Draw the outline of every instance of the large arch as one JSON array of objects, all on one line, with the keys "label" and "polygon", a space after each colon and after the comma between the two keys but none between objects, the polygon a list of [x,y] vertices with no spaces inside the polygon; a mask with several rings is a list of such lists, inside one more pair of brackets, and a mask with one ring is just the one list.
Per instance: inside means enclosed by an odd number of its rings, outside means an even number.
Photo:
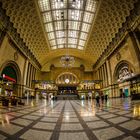
[{"label": "large arch", "polygon": [[[57,85],[65,85],[63,84],[68,85],[77,85],[79,82],[79,78],[74,74],[70,72],[65,72],[60,74],[59,74],[56,79],[55,81]],[[69,81],[64,81],[67,80]]]},{"label": "large arch", "polygon": [[3,64],[0,68],[0,76],[5,68],[10,66],[11,67],[15,70],[17,78],[16,81],[17,79],[16,83],[19,84],[21,83],[21,72],[19,67],[17,63],[14,61],[8,60],[10,61],[7,61],[4,63]]},{"label": "large arch", "polygon": [[[8,73],[9,72],[11,72],[7,69],[11,68],[13,72],[14,71],[16,75],[16,80],[13,84],[13,88],[12,89],[14,94],[19,97],[20,96],[21,97],[22,96],[22,92],[21,79],[21,72],[19,67],[17,63],[13,61],[9,60],[10,61],[7,61],[4,63],[3,64],[0,68],[0,75],[3,76],[1,75],[5,73],[3,72],[6,68]],[[10,76],[9,73],[8,76]]]},{"label": "large arch", "polygon": [[[119,62],[116,66],[114,71],[113,78],[114,83],[116,83],[119,78],[122,78],[118,76],[120,76],[121,76],[120,73],[121,75],[121,72],[123,72],[123,68],[125,72],[126,71],[127,74],[132,74],[133,73],[134,75],[135,71],[134,67],[129,61],[123,60]],[[123,73],[122,74],[122,77],[124,75],[125,77],[125,73]]]}]

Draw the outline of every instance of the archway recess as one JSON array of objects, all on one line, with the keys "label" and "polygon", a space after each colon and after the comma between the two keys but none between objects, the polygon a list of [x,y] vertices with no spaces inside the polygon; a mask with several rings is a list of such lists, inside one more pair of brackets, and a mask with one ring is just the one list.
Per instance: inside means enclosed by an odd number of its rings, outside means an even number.
[{"label": "archway recess", "polygon": [[13,61],[9,61],[5,62],[2,66],[0,72],[0,74],[4,79],[3,74],[5,76],[5,80],[6,79],[13,82],[17,84],[20,84],[21,78],[21,73],[18,65],[16,65],[18,64]]},{"label": "archway recess", "polygon": [[4,89],[4,91],[9,92],[7,91],[12,91],[10,92],[15,94],[14,95],[20,96],[22,95],[21,82],[21,73],[19,67],[17,63],[13,61],[5,61],[7,62],[3,63],[2,67],[0,69],[0,76],[1,76],[3,80],[3,84],[2,89]]},{"label": "archway recess", "polygon": [[133,65],[128,62],[128,61],[122,60],[124,61],[119,62],[116,67],[114,73],[114,82],[121,82],[125,80],[134,76],[135,74],[134,67],[132,66]]}]

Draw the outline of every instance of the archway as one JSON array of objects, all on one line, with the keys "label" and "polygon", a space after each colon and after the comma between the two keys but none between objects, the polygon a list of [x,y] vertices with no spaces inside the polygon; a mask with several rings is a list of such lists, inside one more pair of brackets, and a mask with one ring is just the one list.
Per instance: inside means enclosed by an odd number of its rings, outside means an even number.
[{"label": "archway", "polygon": [[118,88],[113,89],[114,91],[115,96],[126,97],[128,97],[130,94],[130,82],[129,84],[128,79],[134,76],[134,68],[128,61],[124,60],[120,62],[116,65],[116,67],[114,73],[114,83],[118,85],[116,87]]},{"label": "archway", "polygon": [[61,73],[56,79],[56,81],[55,81],[58,87],[58,93],[61,94],[68,94],[66,95],[73,94],[77,94],[77,90],[76,92],[77,88],[78,83],[79,85],[79,80],[75,74],[68,72],[63,72],[65,73]]},{"label": "archway", "polygon": [[134,74],[134,66],[133,68],[132,63],[131,65],[128,61],[124,60],[120,62],[116,65],[116,67],[114,73],[114,83],[121,82],[122,82],[127,79],[133,76]]},{"label": "archway", "polygon": [[22,87],[19,87],[21,79],[21,75],[20,70],[17,64],[13,61],[7,61],[9,62],[5,62],[2,66],[0,70],[1,70],[0,73],[1,76],[3,80],[3,88],[5,91],[5,95],[6,93],[7,91],[7,94],[13,94],[17,96],[20,96],[20,88]]}]

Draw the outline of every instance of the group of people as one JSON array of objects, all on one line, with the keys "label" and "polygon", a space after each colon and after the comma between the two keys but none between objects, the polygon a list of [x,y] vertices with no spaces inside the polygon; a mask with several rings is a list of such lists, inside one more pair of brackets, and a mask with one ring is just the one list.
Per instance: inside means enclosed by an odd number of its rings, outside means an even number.
[{"label": "group of people", "polygon": [[106,104],[108,100],[108,94],[104,94],[101,92],[96,92],[95,96],[97,107],[98,105],[99,107],[101,102],[103,105],[104,101]]}]

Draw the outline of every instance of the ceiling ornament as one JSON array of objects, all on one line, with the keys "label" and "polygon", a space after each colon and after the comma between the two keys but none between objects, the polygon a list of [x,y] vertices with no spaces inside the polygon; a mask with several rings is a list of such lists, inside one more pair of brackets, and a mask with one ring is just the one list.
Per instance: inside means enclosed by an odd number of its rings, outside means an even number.
[{"label": "ceiling ornament", "polygon": [[65,55],[61,57],[60,62],[61,63],[63,67],[67,68],[72,67],[75,62],[75,61],[74,57],[69,55],[69,50],[67,46],[66,50],[66,54]]},{"label": "ceiling ornament", "polygon": [[62,56],[60,60],[60,64],[61,63],[63,67],[67,68],[72,67],[75,62],[75,61],[74,57],[67,55],[63,56]]}]

